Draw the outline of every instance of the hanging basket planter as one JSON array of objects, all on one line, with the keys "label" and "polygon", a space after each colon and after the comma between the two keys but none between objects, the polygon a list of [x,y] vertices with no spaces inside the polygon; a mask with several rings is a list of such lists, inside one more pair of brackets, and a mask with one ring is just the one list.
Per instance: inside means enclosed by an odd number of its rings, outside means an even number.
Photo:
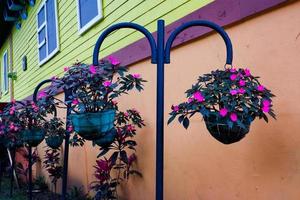
[{"label": "hanging basket planter", "polygon": [[43,140],[45,136],[45,131],[43,129],[39,128],[34,128],[30,130],[28,129],[26,129],[21,132],[22,140],[29,145],[33,147],[35,147],[39,145]]},{"label": "hanging basket planter", "polygon": [[167,123],[171,123],[177,116],[179,122],[186,128],[188,128],[191,118],[197,113],[201,113],[204,119],[207,128],[209,132],[215,139],[224,144],[231,144],[239,141],[244,138],[249,131],[252,122],[255,118],[264,119],[267,123],[268,121],[267,113],[276,120],[275,114],[272,108],[272,98],[275,96],[267,88],[260,84],[257,77],[252,75],[249,69],[242,69],[228,68],[230,69],[212,71],[211,73],[205,74],[199,77],[197,83],[192,86],[192,88],[186,91],[188,100],[178,105],[173,105],[170,119]]},{"label": "hanging basket planter", "polygon": [[101,136],[100,138],[93,141],[96,144],[101,147],[106,147],[112,144],[114,141],[117,135],[117,131],[114,129],[111,130],[107,132],[102,134],[102,138]]},{"label": "hanging basket planter", "polygon": [[101,138],[103,134],[109,131],[114,127],[114,123],[115,115],[116,111],[114,109],[111,109],[100,112],[92,113],[73,114],[69,116],[72,122],[73,127],[76,133],[77,133],[83,138],[87,140],[93,140]]},{"label": "hanging basket planter", "polygon": [[46,138],[45,138],[47,146],[48,146],[53,149],[57,149],[62,145],[63,141],[63,137],[58,135],[53,135],[55,136],[49,136]]},{"label": "hanging basket planter", "polygon": [[215,139],[224,144],[229,144],[237,142],[244,138],[249,131],[250,129],[250,122],[243,121],[244,127],[241,127],[236,124],[233,124],[232,127],[229,126],[224,118],[218,117],[213,115],[209,117],[204,117],[204,122],[205,120],[206,127],[209,132]]}]

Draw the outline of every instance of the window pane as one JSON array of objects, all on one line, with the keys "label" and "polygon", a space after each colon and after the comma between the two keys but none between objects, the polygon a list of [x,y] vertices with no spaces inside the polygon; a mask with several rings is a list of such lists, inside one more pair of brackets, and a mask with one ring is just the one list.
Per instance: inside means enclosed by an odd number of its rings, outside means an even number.
[{"label": "window pane", "polygon": [[46,50],[46,44],[42,45],[39,49],[39,60],[41,61],[46,58],[47,55]]},{"label": "window pane", "polygon": [[52,53],[57,47],[56,27],[55,10],[55,0],[49,0],[46,2],[47,14],[47,34],[48,42],[47,40],[48,48],[48,54]]},{"label": "window pane", "polygon": [[45,36],[46,31],[45,33],[45,28],[46,27],[42,28],[38,34],[38,39],[39,37],[38,41],[39,39],[39,44],[42,43],[45,38],[46,34]]},{"label": "window pane", "polygon": [[44,6],[43,6],[38,14],[38,26],[39,28],[44,21],[45,21],[45,13]]},{"label": "window pane", "polygon": [[79,5],[80,23],[80,28],[84,27],[87,23],[88,23],[99,14],[98,11],[98,0],[77,0],[79,1]]}]

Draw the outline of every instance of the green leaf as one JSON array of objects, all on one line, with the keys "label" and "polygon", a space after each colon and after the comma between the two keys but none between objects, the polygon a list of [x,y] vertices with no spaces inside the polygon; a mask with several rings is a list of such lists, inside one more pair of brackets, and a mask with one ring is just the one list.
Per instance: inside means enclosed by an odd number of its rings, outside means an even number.
[{"label": "green leaf", "polygon": [[171,115],[171,116],[168,121],[167,124],[169,125],[176,117],[176,115]]},{"label": "green leaf", "polygon": [[183,121],[183,125],[186,130],[189,126],[190,121],[189,120],[186,116]]}]

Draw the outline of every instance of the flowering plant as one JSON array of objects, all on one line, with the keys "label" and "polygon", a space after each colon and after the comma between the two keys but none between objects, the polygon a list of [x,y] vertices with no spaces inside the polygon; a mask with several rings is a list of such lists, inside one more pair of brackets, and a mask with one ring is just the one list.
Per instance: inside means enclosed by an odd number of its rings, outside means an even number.
[{"label": "flowering plant", "polygon": [[[116,106],[114,99],[122,95],[135,88],[139,91],[143,90],[143,82],[147,82],[143,79],[142,79],[140,74],[127,74],[127,67],[120,65],[120,62],[113,58],[109,60],[101,61],[98,66],[84,64],[82,63],[75,63],[73,66],[64,68],[65,74],[61,79],[54,78],[53,85],[50,90],[46,91],[41,97],[52,95],[59,89],[63,88],[70,91],[69,100],[67,103],[72,103],[72,110],[76,113],[85,113],[89,112],[93,113],[113,108]],[[114,80],[115,74],[120,75]]]},{"label": "flowering plant", "polygon": [[[274,97],[270,90],[265,87],[258,81],[258,77],[252,75],[249,69],[237,69],[233,68],[229,69],[212,71],[210,74],[205,74],[199,77],[197,83],[192,86],[192,88],[186,91],[188,101],[173,106],[168,123],[171,123],[177,116],[179,121],[187,129],[189,125],[189,120],[195,113],[201,113],[210,132],[214,131],[212,126],[220,124],[225,125],[231,130],[235,129],[235,132],[244,132],[241,137],[249,131],[250,123],[256,118],[263,119],[268,122],[267,114],[274,118],[275,116],[272,106],[272,97]],[[241,138],[239,137],[232,141],[227,141],[227,143],[235,142]]]},{"label": "flowering plant", "polygon": [[[95,170],[95,176],[97,180],[91,183],[91,189],[95,191],[96,193],[95,199],[99,200],[110,199],[118,199],[117,186],[124,180],[128,180],[130,176],[134,174],[142,176],[140,172],[133,169],[133,165],[137,158],[136,154],[132,151],[136,151],[135,146],[138,144],[133,139],[137,131],[136,127],[141,128],[145,125],[143,120],[140,115],[138,111],[134,109],[130,109],[125,112],[118,112],[116,116],[115,122],[115,126],[117,135],[113,143],[103,147],[101,147],[101,151],[98,157],[103,157],[96,161]],[[110,156],[109,158],[105,157],[108,152]]]}]

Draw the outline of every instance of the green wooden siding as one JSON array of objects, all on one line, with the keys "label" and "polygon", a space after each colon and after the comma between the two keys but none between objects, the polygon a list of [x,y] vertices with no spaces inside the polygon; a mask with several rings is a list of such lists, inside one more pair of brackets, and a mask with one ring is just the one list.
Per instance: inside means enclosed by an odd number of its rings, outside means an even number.
[{"label": "green wooden siding", "polygon": [[[153,33],[156,29],[156,23],[157,19],[164,19],[167,25],[169,24],[213,1],[214,0],[118,0],[103,0],[103,19],[80,36],[78,31],[77,10],[77,0],[57,0],[59,37],[59,47],[60,51],[46,63],[40,66],[38,60],[37,25],[36,15],[42,1],[38,1],[37,5],[29,10],[29,15],[28,19],[23,21],[21,30],[14,29],[12,33],[13,41],[13,62],[14,70],[17,71],[18,78],[15,82],[14,93],[16,99],[22,99],[32,94],[35,86],[42,80],[56,76],[62,75],[64,66],[69,66],[77,60],[89,63],[92,63],[92,53],[94,45],[100,33],[112,24],[119,22],[134,22],[144,26]],[[120,30],[110,35],[104,43],[100,53],[102,57],[114,52],[141,38],[141,34],[135,31],[126,29],[128,30]],[[27,71],[22,71],[22,57],[26,54],[28,63]],[[0,100],[3,101],[10,99],[5,95]],[[5,44],[1,49],[0,53],[5,48]]]}]

